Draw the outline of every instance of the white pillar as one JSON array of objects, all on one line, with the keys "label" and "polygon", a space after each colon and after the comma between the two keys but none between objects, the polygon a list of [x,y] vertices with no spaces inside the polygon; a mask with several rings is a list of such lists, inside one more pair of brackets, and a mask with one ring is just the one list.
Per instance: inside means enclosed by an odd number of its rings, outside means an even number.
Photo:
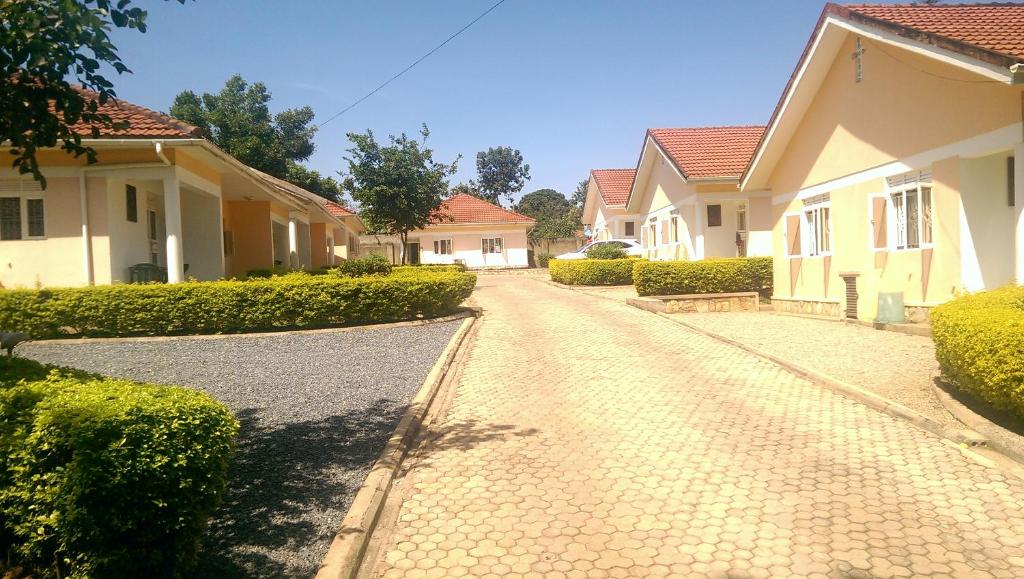
[{"label": "white pillar", "polygon": [[288,224],[289,261],[289,267],[293,269],[298,268],[298,263],[299,259],[298,254],[298,222],[296,218],[290,216]]},{"label": "white pillar", "polygon": [[704,226],[706,207],[702,201],[698,200],[695,203],[695,252],[694,259],[699,260],[704,259],[705,251],[705,239]]},{"label": "white pillar", "polygon": [[1014,208],[1015,214],[1015,239],[1016,279],[1018,284],[1024,285],[1024,143],[1018,143],[1014,149],[1014,186],[1015,204]]},{"label": "white pillar", "polygon": [[180,182],[175,172],[163,179],[165,224],[166,234],[166,254],[168,277],[168,283],[178,283],[184,280],[181,202]]},{"label": "white pillar", "polygon": [[332,233],[332,236],[328,238],[328,250],[327,263],[330,267],[335,265],[335,241]]}]

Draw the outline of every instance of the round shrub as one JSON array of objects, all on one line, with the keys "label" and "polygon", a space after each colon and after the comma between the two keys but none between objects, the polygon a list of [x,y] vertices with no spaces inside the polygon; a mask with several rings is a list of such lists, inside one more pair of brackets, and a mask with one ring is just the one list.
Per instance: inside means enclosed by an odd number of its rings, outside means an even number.
[{"label": "round shrub", "polygon": [[632,259],[598,259],[562,260],[552,259],[549,264],[549,271],[552,281],[568,285],[603,286],[628,285],[632,283],[632,272],[633,264],[640,260]]},{"label": "round shrub", "polygon": [[627,258],[627,254],[624,248],[618,246],[610,243],[601,243],[594,246],[587,250],[586,255],[588,259],[623,259]]},{"label": "round shrub", "polygon": [[355,277],[374,275],[386,275],[392,272],[392,265],[384,256],[378,255],[371,255],[366,257],[348,260],[342,263],[334,269],[342,276]]},{"label": "round shrub", "polygon": [[35,290],[0,290],[0,329],[24,332],[37,339],[73,336],[116,336],[230,333],[352,324],[389,322],[450,314],[470,295],[477,279],[470,273],[423,271],[384,276],[342,277],[335,275],[314,276],[302,274],[243,281],[191,282],[172,284],[125,284],[77,288],[58,288]]},{"label": "round shrub", "polygon": [[555,258],[552,254],[548,253],[538,253],[535,257],[537,267],[544,268],[549,267],[550,261]]},{"label": "round shrub", "polygon": [[226,472],[239,425],[227,408],[200,391],[185,388],[145,385],[44,366],[24,359],[0,358],[0,524],[2,545],[15,564],[32,570],[36,577],[183,577],[194,562],[205,523],[223,497]]},{"label": "round shrub", "polygon": [[770,296],[772,287],[772,257],[751,257],[749,258],[730,258],[693,261],[638,261],[634,267],[632,274],[632,281],[640,296],[676,295],[743,292],[758,292],[763,296]]},{"label": "round shrub", "polygon": [[935,308],[930,315],[932,335],[943,379],[956,388],[986,402],[996,408],[1024,417],[1024,287],[1007,287],[991,291],[962,296]]}]

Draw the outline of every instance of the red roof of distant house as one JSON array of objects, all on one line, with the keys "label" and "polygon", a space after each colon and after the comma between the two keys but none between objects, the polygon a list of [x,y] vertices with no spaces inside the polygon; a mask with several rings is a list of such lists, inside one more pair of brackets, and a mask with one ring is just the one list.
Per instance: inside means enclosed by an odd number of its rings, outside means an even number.
[{"label": "red roof of distant house", "polygon": [[987,4],[951,4],[947,5],[909,4],[855,4],[832,8],[833,12],[840,13],[844,10],[874,19],[923,32],[1024,60],[1024,4],[991,3]]},{"label": "red roof of distant house", "polygon": [[491,223],[533,223],[535,219],[503,208],[465,193],[459,193],[443,201],[435,211],[435,216],[431,218],[430,224],[437,225]]},{"label": "red roof of distant house", "polygon": [[[102,138],[203,138],[201,129],[158,112],[121,100],[110,99],[106,103],[99,105],[99,112],[109,115],[114,123],[129,122],[129,129],[117,130],[110,128],[101,128],[98,136]],[[83,123],[77,123],[71,127],[73,131],[87,138],[91,138],[91,131],[89,126]],[[98,99],[98,93],[84,89],[78,89],[88,99]]]},{"label": "red roof of distant house", "polygon": [[349,209],[339,204],[332,201],[326,201],[325,206],[329,213],[336,217],[343,217],[355,215],[355,213]]},{"label": "red roof of distant house", "polygon": [[673,128],[649,129],[648,133],[671,159],[686,178],[716,178],[729,179],[738,178],[746,168],[764,132],[765,126],[725,126],[721,127]]},{"label": "red roof of distant house", "polygon": [[606,205],[621,205],[625,204],[629,195],[636,173],[636,169],[596,169],[591,171],[601,195]]}]

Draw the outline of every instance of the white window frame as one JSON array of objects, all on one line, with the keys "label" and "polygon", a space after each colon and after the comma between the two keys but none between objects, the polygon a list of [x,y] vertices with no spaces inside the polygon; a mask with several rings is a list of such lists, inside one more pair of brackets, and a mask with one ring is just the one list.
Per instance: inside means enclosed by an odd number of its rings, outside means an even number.
[{"label": "white window frame", "polygon": [[[450,238],[446,238],[442,239],[435,239],[433,242],[434,255],[443,255],[450,256],[454,254],[453,247],[453,240]],[[440,249],[445,249],[446,247],[447,251],[437,251]]]},{"label": "white window frame", "polygon": [[646,227],[648,228],[648,235],[650,242],[649,249],[656,249],[658,245],[658,221],[656,220],[652,222],[649,222]]},{"label": "white window frame", "polygon": [[[895,252],[912,251],[934,247],[934,189],[929,174],[923,174],[921,178],[910,180],[897,184],[887,181],[885,197],[887,205],[887,250]],[[908,194],[913,194],[917,200],[917,244],[911,247],[909,237],[909,222],[905,221],[901,224],[899,212],[906,216]],[[928,201],[930,220],[926,220],[923,200],[923,189],[928,189]],[[928,226],[928,236],[932,240],[924,242],[926,221]]]},{"label": "white window frame", "polygon": [[[485,237],[481,239],[481,251],[483,255],[499,255],[504,254],[505,246],[503,237],[498,236],[496,237]],[[488,245],[487,242],[492,242],[489,249],[493,250],[496,246],[500,246],[501,251],[489,251],[485,250],[485,245]],[[499,242],[496,244],[492,243],[495,241]]]},{"label": "white window frame", "polygon": [[[832,227],[831,202],[806,205],[801,212],[801,250],[804,257],[830,256],[832,244]],[[821,240],[827,241],[828,249],[820,250]]]},{"label": "white window frame", "polygon": [[737,204],[736,217],[736,228],[738,233],[745,233],[749,231],[749,222],[748,220],[749,216],[747,203],[741,202]]},{"label": "white window frame", "polygon": [[676,244],[680,243],[680,224],[681,218],[677,215],[671,215],[669,221],[670,230],[669,235],[669,244]]},{"label": "white window frame", "polygon": [[[37,193],[0,192],[0,197],[7,198],[15,198],[19,199],[20,236],[18,239],[0,240],[1,241],[20,241],[43,240],[47,239],[47,233],[50,229],[47,204],[44,195]],[[38,200],[42,203],[43,211],[43,235],[39,236],[34,236],[29,234],[28,202],[31,200]]]}]

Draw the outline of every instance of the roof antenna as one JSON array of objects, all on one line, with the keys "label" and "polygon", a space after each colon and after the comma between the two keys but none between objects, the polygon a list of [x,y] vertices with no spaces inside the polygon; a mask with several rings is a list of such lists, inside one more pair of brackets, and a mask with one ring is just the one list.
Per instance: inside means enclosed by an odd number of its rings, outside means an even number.
[{"label": "roof antenna", "polygon": [[862,82],[863,76],[862,57],[866,50],[862,46],[861,38],[859,35],[856,39],[856,48],[850,57],[855,61],[855,82],[858,83]]}]

